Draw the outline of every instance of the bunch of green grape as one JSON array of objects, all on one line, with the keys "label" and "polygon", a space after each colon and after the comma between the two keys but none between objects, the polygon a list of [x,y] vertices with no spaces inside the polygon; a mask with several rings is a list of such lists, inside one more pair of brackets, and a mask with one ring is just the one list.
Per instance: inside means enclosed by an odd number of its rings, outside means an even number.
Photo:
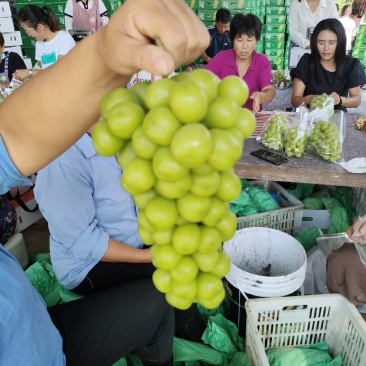
[{"label": "bunch of green grape", "polygon": [[287,122],[285,116],[282,114],[278,114],[271,118],[267,123],[264,128],[263,132],[261,136],[261,141],[263,145],[269,149],[273,150],[282,151],[284,144],[284,132],[286,128]]},{"label": "bunch of green grape", "polygon": [[332,162],[338,161],[341,157],[342,153],[342,145],[340,139],[340,131],[336,124],[332,122],[324,121],[319,121],[312,130],[309,138],[309,142],[311,146],[313,146],[325,161]]},{"label": "bunch of green grape", "polygon": [[102,155],[111,156],[118,154],[117,160],[123,171],[121,186],[131,194],[138,209],[138,233],[144,243],[151,246],[152,261],[156,269],[153,275],[153,281],[158,290],[166,294],[167,301],[176,308],[187,309],[195,301],[207,308],[215,308],[223,301],[225,294],[222,279],[230,269],[230,259],[222,250],[222,243],[232,238],[236,230],[236,216],[230,211],[229,203],[240,194],[242,184],[232,168],[242,154],[244,139],[252,134],[256,125],[253,113],[241,107],[248,97],[248,87],[243,80],[235,76],[228,76],[221,81],[213,73],[199,68],[190,74],[183,72],[169,79],[163,78],[152,83],[144,82],[135,84],[130,90],[119,88],[105,95],[100,103],[101,117],[93,132],[92,139],[96,151]]},{"label": "bunch of green grape", "polygon": [[281,82],[285,77],[286,76],[286,72],[284,71],[275,71],[277,72],[273,72],[273,79],[275,84],[277,84]]},{"label": "bunch of green grape", "polygon": [[325,93],[320,94],[322,95],[318,95],[313,98],[311,102],[311,109],[320,109],[324,108],[327,104],[327,101],[328,95]]},{"label": "bunch of green grape", "polygon": [[287,157],[300,157],[303,155],[307,141],[307,135],[305,129],[299,126],[294,126],[296,127],[291,127],[286,129],[284,135],[284,143],[285,153]]}]

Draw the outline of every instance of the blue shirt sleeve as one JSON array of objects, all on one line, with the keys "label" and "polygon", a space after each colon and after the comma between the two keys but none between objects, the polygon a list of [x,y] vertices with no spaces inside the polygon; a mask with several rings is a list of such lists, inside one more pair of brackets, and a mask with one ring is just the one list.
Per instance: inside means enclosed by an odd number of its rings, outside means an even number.
[{"label": "blue shirt sleeve", "polygon": [[25,177],[20,174],[10,159],[3,142],[3,141],[0,135],[0,194],[3,194],[13,187],[26,186],[31,186],[32,182],[30,179]]},{"label": "blue shirt sleeve", "polygon": [[1,310],[0,323],[1,334],[0,341],[0,365],[15,365],[62,366],[66,365],[66,360],[62,350],[62,339],[60,334],[52,322],[50,317],[46,309],[46,304],[38,293],[31,284],[22,268],[14,257],[10,254],[0,245],[0,306]]}]

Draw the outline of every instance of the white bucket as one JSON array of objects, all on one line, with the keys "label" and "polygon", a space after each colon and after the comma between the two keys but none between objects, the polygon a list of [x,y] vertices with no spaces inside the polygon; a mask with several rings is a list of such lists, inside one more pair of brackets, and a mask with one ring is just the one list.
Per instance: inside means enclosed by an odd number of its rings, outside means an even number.
[{"label": "white bucket", "polygon": [[239,290],[243,295],[248,294],[261,297],[272,297],[285,296],[291,294],[300,288],[303,284],[305,277],[307,261],[306,253],[303,247],[296,239],[285,233],[274,229],[258,227],[246,228],[237,231],[235,235],[231,240],[224,243],[223,250],[230,257],[231,263],[230,271],[226,276],[227,281]]}]

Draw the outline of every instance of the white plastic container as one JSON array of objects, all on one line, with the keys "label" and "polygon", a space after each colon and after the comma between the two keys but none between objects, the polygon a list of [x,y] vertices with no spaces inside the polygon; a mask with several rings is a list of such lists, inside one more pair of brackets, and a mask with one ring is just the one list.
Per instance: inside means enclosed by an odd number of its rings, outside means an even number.
[{"label": "white plastic container", "polygon": [[343,366],[361,366],[366,364],[366,324],[354,305],[341,295],[337,294],[327,294],[323,295],[317,295],[294,297],[255,299],[246,301],[245,306],[247,314],[246,337],[246,351],[254,366],[270,366],[265,351],[269,348],[288,347],[312,344],[323,341],[327,342],[331,357],[341,355]]},{"label": "white plastic container", "polygon": [[267,227],[285,232],[292,235],[298,235],[301,229],[303,211],[304,207],[303,203],[276,182],[265,180],[255,180],[248,183],[252,186],[258,186],[262,185],[265,190],[276,193],[279,199],[280,209],[247,216],[239,217],[237,219],[237,230],[250,227]]},{"label": "white plastic container", "polygon": [[227,280],[243,294],[249,294],[262,297],[273,297],[289,295],[300,288],[304,282],[306,270],[307,260],[306,252],[300,243],[295,239],[289,235],[278,230],[267,228],[259,228],[255,227],[238,230],[235,235],[231,240],[224,243],[223,250],[230,258],[231,262],[230,270],[226,277]]},{"label": "white plastic container", "polygon": [[19,262],[23,269],[25,269],[28,265],[29,261],[27,252],[23,236],[21,233],[16,233],[4,244],[4,248],[14,256]]}]

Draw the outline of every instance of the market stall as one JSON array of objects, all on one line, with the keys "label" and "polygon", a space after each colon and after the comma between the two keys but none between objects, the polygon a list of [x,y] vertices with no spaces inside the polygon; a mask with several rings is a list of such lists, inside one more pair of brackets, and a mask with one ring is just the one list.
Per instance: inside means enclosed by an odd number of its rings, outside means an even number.
[{"label": "market stall", "polygon": [[[286,163],[279,166],[270,164],[255,157],[249,154],[262,146],[253,138],[249,138],[245,140],[243,154],[236,164],[235,169],[238,176],[249,179],[263,179],[275,181],[290,182],[295,182],[342,186],[366,188],[366,173],[360,174],[349,173],[339,165],[335,163],[329,163],[317,157],[304,156],[300,158],[292,158]],[[360,113],[346,113],[346,136],[343,145],[343,152],[344,160],[348,161],[354,158],[366,156],[366,135],[353,126],[354,121],[359,117]]]}]

